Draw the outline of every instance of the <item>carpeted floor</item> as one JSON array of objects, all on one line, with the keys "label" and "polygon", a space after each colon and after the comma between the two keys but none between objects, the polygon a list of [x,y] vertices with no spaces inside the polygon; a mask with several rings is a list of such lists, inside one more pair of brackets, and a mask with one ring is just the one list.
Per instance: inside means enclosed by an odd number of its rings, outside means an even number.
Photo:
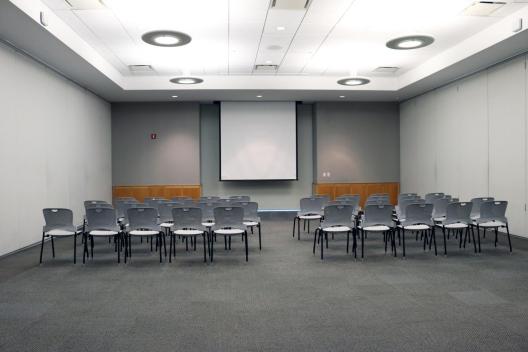
[{"label": "carpeted floor", "polygon": [[224,251],[222,242],[217,243],[214,264],[204,264],[201,250],[186,253],[180,243],[175,262],[159,264],[156,252],[150,253],[146,244],[136,245],[132,264],[116,264],[112,247],[104,240],[96,243],[95,259],[85,265],[72,263],[72,239],[56,241],[57,257],[52,260],[50,243],[46,243],[44,265],[38,266],[38,247],[0,259],[0,352],[40,351],[313,351],[528,351],[528,253],[522,239],[514,241],[514,252],[510,256],[504,239],[498,248],[494,248],[489,237],[483,242],[482,253],[476,256],[471,247],[460,251],[454,239],[450,241],[448,257],[422,251],[421,244],[408,236],[407,260],[385,255],[381,238],[371,235],[366,244],[366,259],[355,261],[352,255],[346,255],[344,235],[332,241],[323,261],[312,254],[312,235],[301,233],[301,242],[291,237],[291,221],[277,218],[263,220],[263,249],[259,253],[257,236],[250,237],[250,262],[245,264],[243,243],[237,237],[230,252]]}]

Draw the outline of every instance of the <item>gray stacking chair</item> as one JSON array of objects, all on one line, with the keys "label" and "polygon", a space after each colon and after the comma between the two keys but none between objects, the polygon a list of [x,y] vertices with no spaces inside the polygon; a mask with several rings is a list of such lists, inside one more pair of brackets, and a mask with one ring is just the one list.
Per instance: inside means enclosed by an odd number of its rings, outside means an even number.
[{"label": "gray stacking chair", "polygon": [[417,195],[406,195],[404,196],[398,196],[398,203],[395,207],[395,209],[396,215],[400,214],[401,208],[403,208],[403,204],[409,204],[416,200],[421,198]]},{"label": "gray stacking chair", "polygon": [[324,199],[323,205],[323,209],[325,205],[326,207],[326,205],[330,200],[330,196],[329,196],[325,194],[317,194],[312,197],[316,198],[320,198]]},{"label": "gray stacking chair", "polygon": [[197,205],[198,207],[202,209],[202,225],[208,228],[209,230],[214,224],[214,208],[220,206],[218,202],[213,201],[209,202],[210,201],[200,201]]},{"label": "gray stacking chair", "polygon": [[[464,248],[465,246],[467,237],[469,236],[469,231],[471,223],[470,215],[472,206],[470,202],[455,202],[451,203],[448,203],[446,210],[446,218],[441,222],[435,225],[441,228],[443,232],[444,242],[444,254],[447,255],[446,234],[446,230],[452,230],[456,232],[460,232],[459,247],[460,249],[462,246],[462,231],[466,230],[465,231],[464,238]],[[477,252],[477,249],[473,232],[473,239],[475,252]]]},{"label": "gray stacking chair", "polygon": [[79,232],[77,228],[73,223],[73,213],[70,209],[60,208],[45,208],[43,211],[45,221],[45,225],[43,226],[40,256],[40,263],[42,263],[43,250],[45,238],[47,237],[51,238],[52,250],[53,259],[55,258],[54,237],[65,237],[74,236],[74,265],[76,262],[76,258],[77,236]]},{"label": "gray stacking chair", "polygon": [[241,206],[244,210],[244,225],[250,228],[252,235],[253,233],[253,228],[256,226],[258,230],[259,242],[259,251],[262,248],[261,243],[261,221],[258,215],[258,203],[256,202],[245,201],[241,201],[234,204],[234,206]]},{"label": "gray stacking chair", "polygon": [[196,240],[197,236],[203,236],[203,246],[204,262],[207,262],[207,251],[206,247],[209,243],[207,232],[202,223],[202,212],[201,208],[195,207],[184,207],[178,207],[172,208],[173,226],[170,237],[169,256],[169,262],[172,262],[172,254],[176,255],[176,240],[175,236],[179,236],[186,239],[186,245],[188,250],[188,238],[194,239],[194,250],[196,250]]},{"label": "gray stacking chair", "polygon": [[162,260],[161,246],[162,242],[165,249],[165,256],[166,254],[166,244],[165,244],[161,229],[158,223],[158,213],[157,209],[150,207],[135,207],[127,209],[128,222],[129,222],[126,236],[125,237],[127,243],[125,253],[125,263],[127,258],[132,256],[132,237],[140,236],[141,237],[151,237],[151,250],[152,248],[152,239],[157,238],[159,246],[160,262],[161,264]]},{"label": "gray stacking chair", "polygon": [[392,216],[393,210],[393,206],[388,204],[370,204],[365,206],[363,218],[358,228],[358,229],[361,234],[361,257],[364,258],[364,242],[365,232],[383,233],[385,244],[385,251],[387,248],[387,242],[390,238],[394,256],[396,256],[396,248],[394,238],[394,226]]},{"label": "gray stacking chair", "polygon": [[119,221],[126,218],[126,211],[130,206],[126,205],[128,204],[139,203],[134,199],[130,200],[126,199],[117,199],[115,202],[117,214],[117,217]]},{"label": "gray stacking chair", "polygon": [[173,220],[172,209],[176,207],[182,207],[185,205],[181,202],[175,201],[167,201],[165,202],[159,203],[158,208],[159,219],[158,219],[160,226],[161,227],[165,229],[170,228],[173,226]]},{"label": "gray stacking chair", "polygon": [[233,205],[235,203],[239,201],[235,199],[225,198],[220,198],[222,199],[218,199],[216,202],[218,206],[222,206],[229,207]]},{"label": "gray stacking chair", "polygon": [[87,200],[83,202],[85,203],[84,204],[85,208],[91,205],[104,204],[109,205],[111,204],[106,201],[102,200]]},{"label": "gray stacking chair", "polygon": [[391,205],[389,199],[383,197],[381,198],[373,198],[367,199],[367,201],[365,203],[365,207],[369,205]]},{"label": "gray stacking chair", "polygon": [[221,198],[217,196],[201,196],[199,200],[199,202],[214,202],[219,200]]},{"label": "gray stacking chair", "polygon": [[319,197],[307,197],[300,200],[300,210],[294,219],[293,227],[293,231],[292,235],[295,237],[295,226],[297,222],[297,230],[298,240],[300,240],[300,222],[302,219],[305,223],[308,222],[308,233],[310,221],[314,220],[321,221],[323,215],[323,211],[325,200],[325,198]]},{"label": "gray stacking chair", "polygon": [[492,197],[478,197],[471,199],[471,201],[472,205],[470,217],[473,220],[477,220],[480,216],[480,208],[482,203],[488,201],[492,201],[495,199]]},{"label": "gray stacking chair", "polygon": [[163,202],[167,202],[168,200],[164,198],[158,197],[153,197],[151,198],[145,198],[145,199],[144,203],[148,205],[150,207],[157,209],[159,204]]},{"label": "gray stacking chair", "polygon": [[[314,255],[317,239],[321,247],[320,254],[321,252],[321,260],[323,259],[324,245],[326,240],[326,246],[328,249],[328,233],[347,233],[347,254],[349,251],[349,245],[350,233],[353,233],[354,226],[352,220],[353,206],[346,204],[336,204],[332,205],[329,205],[324,208],[324,219],[316,230],[314,238],[313,251]],[[354,234],[353,247],[354,254],[356,252],[356,245],[355,236]]]},{"label": "gray stacking chair", "polygon": [[361,209],[360,204],[360,195],[358,194],[355,194],[351,195],[342,195],[338,197],[336,197],[336,201],[340,201],[343,200],[348,202],[353,208],[353,218],[356,218],[358,214]]},{"label": "gray stacking chair", "polygon": [[250,196],[244,195],[237,195],[233,196],[230,196],[229,199],[232,199],[238,202],[250,202]]},{"label": "gray stacking chair", "polygon": [[[246,225],[244,223],[244,210],[242,207],[232,206],[222,206],[214,208],[214,213],[215,223],[212,229],[212,235],[220,235],[224,236],[225,249],[227,246],[227,237],[229,237],[229,246],[231,243],[231,236],[236,235],[243,235],[244,237],[246,256],[246,261],[248,261],[248,242]],[[210,241],[211,245],[210,250],[210,258],[212,263],[214,256],[214,241]]]},{"label": "gray stacking chair", "polygon": [[440,192],[434,192],[432,193],[427,193],[424,198],[426,202],[426,203],[430,203],[433,204],[433,202],[435,199],[442,198],[444,197],[444,193]]},{"label": "gray stacking chair", "polygon": [[449,203],[449,199],[444,197],[445,198],[438,198],[434,199],[432,203],[433,205],[433,211],[432,216],[433,220],[436,224],[438,222],[440,223],[445,220],[447,208],[447,206]]},{"label": "gray stacking chair", "polygon": [[406,231],[421,233],[423,234],[424,244],[424,251],[428,242],[429,242],[429,249],[431,249],[431,244],[434,243],[435,255],[437,255],[437,250],[434,224],[432,218],[433,208],[433,204],[426,204],[421,202],[419,203],[411,203],[406,206],[406,216],[397,227],[399,236],[399,231],[402,230],[403,254],[404,258],[406,254],[405,237]]},{"label": "gray stacking chair", "polygon": [[88,251],[88,241],[90,241],[91,252],[91,256],[93,260],[94,238],[105,237],[110,238],[114,238],[115,242],[115,251],[117,252],[118,262],[120,262],[121,242],[121,230],[118,224],[115,209],[111,208],[96,207],[92,207],[86,209],[86,217],[87,223],[84,232],[85,239],[84,244],[83,259],[83,263],[85,263],[85,258]]},{"label": "gray stacking chair", "polygon": [[408,206],[408,205],[417,203],[420,204],[425,204],[425,200],[417,198],[413,198],[409,199],[403,199],[401,204],[399,204],[396,214],[398,221],[402,221],[406,219],[406,210]]},{"label": "gray stacking chair", "polygon": [[114,202],[121,201],[133,201],[137,202],[137,199],[134,197],[118,197],[114,199],[116,201]]},{"label": "gray stacking chair", "polygon": [[497,246],[498,240],[498,228],[506,228],[510,252],[512,252],[512,247],[508,223],[506,216],[506,212],[508,203],[507,201],[499,201],[491,200],[480,203],[479,216],[477,219],[473,220],[473,226],[475,226],[477,230],[478,246],[478,251],[481,252],[480,228],[484,230],[484,234],[487,229],[493,229],[495,232],[495,247]]}]

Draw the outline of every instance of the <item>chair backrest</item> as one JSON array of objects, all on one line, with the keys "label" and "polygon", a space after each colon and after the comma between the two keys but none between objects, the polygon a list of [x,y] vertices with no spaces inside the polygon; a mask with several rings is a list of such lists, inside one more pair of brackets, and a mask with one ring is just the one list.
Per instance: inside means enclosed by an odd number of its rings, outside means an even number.
[{"label": "chair backrest", "polygon": [[244,210],[242,207],[228,206],[222,206],[214,208],[214,219],[216,228],[228,228],[246,229],[245,225],[243,224],[244,216]]},{"label": "chair backrest", "polygon": [[459,198],[452,197],[449,201],[449,203],[454,203],[459,202]]},{"label": "chair backrest", "polygon": [[406,210],[406,214],[405,221],[402,223],[404,226],[420,224],[424,224],[432,226],[432,222],[433,204],[427,203],[421,203],[412,203],[407,205]]},{"label": "chair backrest", "polygon": [[321,208],[322,211],[322,209],[330,200],[330,196],[323,194],[317,194],[312,197],[314,198],[318,198],[323,199],[323,204]]},{"label": "chair backrest", "polygon": [[202,209],[198,207],[178,207],[176,208],[172,208],[172,219],[174,222],[173,230],[182,229],[202,229]]},{"label": "chair backrest", "polygon": [[221,198],[217,196],[201,196],[199,200],[199,202],[201,202],[205,201],[206,202],[217,201]]},{"label": "chair backrest", "polygon": [[307,198],[302,198],[300,201],[300,212],[303,213],[309,214],[310,213],[317,214],[321,214],[324,206],[325,200],[324,198],[316,197],[305,197]]},{"label": "chair backrest", "polygon": [[133,197],[119,197],[115,198],[116,203],[117,202],[120,201],[136,201],[137,203],[137,199]]},{"label": "chair backrest", "polygon": [[389,200],[385,198],[372,198],[374,199],[369,199],[365,202],[365,206],[370,205],[391,205]]},{"label": "chair backrest", "polygon": [[508,203],[507,201],[501,201],[492,200],[481,203],[480,208],[480,218],[477,220],[479,223],[493,221],[499,221],[507,224],[506,212]]},{"label": "chair backrest", "polygon": [[390,198],[388,194],[372,194],[367,198],[366,203],[367,204],[368,203],[373,204],[371,203],[390,204]]},{"label": "chair backrest", "polygon": [[85,209],[87,206],[101,204],[105,204],[109,205],[109,203],[103,200],[86,200],[85,199],[84,204]]},{"label": "chair backrest", "polygon": [[231,206],[235,203],[239,201],[235,199],[226,198],[222,198],[220,199],[219,199],[215,202],[219,205],[217,206],[227,206],[227,207]]},{"label": "chair backrest", "polygon": [[150,207],[135,207],[127,209],[128,220],[130,229],[139,229],[152,230],[159,231],[158,222],[158,213],[157,209]]},{"label": "chair backrest", "polygon": [[172,221],[173,217],[172,213],[172,209],[176,207],[181,207],[185,205],[181,202],[171,201],[172,202],[167,201],[159,204],[158,209],[159,217],[159,221],[163,223],[164,222]]},{"label": "chair backrest", "polygon": [[469,224],[471,223],[470,215],[472,206],[471,202],[454,202],[448,204],[446,210],[446,218],[444,224],[460,223]]},{"label": "chair backrest", "polygon": [[405,199],[399,204],[398,209],[399,207],[399,212],[398,216],[402,219],[406,219],[407,215],[406,211],[409,205],[412,204],[425,204],[425,200],[417,198],[412,198],[408,199]]},{"label": "chair backrest", "polygon": [[398,196],[398,204],[400,204],[400,203],[403,198],[407,198],[416,197],[417,195],[417,193],[400,193]]},{"label": "chair backrest", "polygon": [[241,206],[244,210],[244,220],[253,220],[257,221],[258,219],[258,202],[242,201],[241,202],[237,202],[232,205],[237,206]]},{"label": "chair backrest", "polygon": [[210,221],[214,220],[214,208],[220,206],[219,203],[213,201],[209,202],[206,202],[202,201],[197,204],[198,207],[202,209],[202,217],[204,221]]},{"label": "chair backrest", "polygon": [[471,199],[472,206],[471,213],[471,217],[478,217],[480,216],[480,212],[481,204],[484,202],[488,201],[492,201],[495,199],[492,197],[478,197]]},{"label": "chair backrest", "polygon": [[73,227],[73,213],[70,209],[62,208],[43,208],[43,213],[45,221],[44,231],[49,231],[53,229],[60,229],[69,228]]},{"label": "chair backrest", "polygon": [[236,195],[234,196],[230,196],[229,199],[232,199],[239,202],[249,202],[250,200],[250,196],[244,195]]},{"label": "chair backrest", "polygon": [[184,196],[176,196],[171,198],[171,201],[175,202],[179,202],[189,200],[193,200],[193,198],[192,197]]},{"label": "chair backrest", "polygon": [[450,200],[452,199],[452,195],[450,195],[446,194],[445,196],[444,194],[444,198],[448,198],[446,199]]},{"label": "chair backrest", "polygon": [[150,207],[154,207],[152,208],[158,209],[159,204],[163,202],[167,202],[169,200],[162,198],[145,198],[145,202],[143,202],[149,206]]},{"label": "chair backrest", "polygon": [[368,226],[373,226],[382,225],[390,227],[393,227],[393,222],[392,218],[393,206],[388,204],[370,204],[365,206],[364,211],[364,218],[362,224],[363,227]]},{"label": "chair backrest", "polygon": [[360,199],[360,195],[358,194],[345,194],[347,195],[343,195],[336,197],[336,200],[343,200],[348,201],[350,205],[354,206],[354,208],[355,208],[359,207]]},{"label": "chair backrest", "polygon": [[89,232],[93,230],[118,230],[117,225],[117,220],[116,213],[115,209],[111,208],[87,208],[86,213],[87,225],[86,230]]},{"label": "chair backrest", "polygon": [[447,205],[449,204],[449,199],[444,197],[445,198],[438,198],[434,199],[432,203],[433,205],[433,212],[432,217],[435,218],[441,218],[446,216]]},{"label": "chair backrest", "polygon": [[110,204],[106,203],[86,203],[85,201],[84,207],[85,205],[85,210],[91,208],[112,208],[114,207]]},{"label": "chair backrest", "polygon": [[443,198],[444,197],[444,193],[440,192],[435,192],[431,193],[428,193],[425,195],[425,199],[426,203],[430,203],[432,204],[434,200],[435,199],[439,198]]},{"label": "chair backrest", "polygon": [[335,204],[331,205],[327,205],[324,209],[324,227],[331,226],[347,226],[352,227],[352,216],[354,208],[350,205],[346,204]]}]

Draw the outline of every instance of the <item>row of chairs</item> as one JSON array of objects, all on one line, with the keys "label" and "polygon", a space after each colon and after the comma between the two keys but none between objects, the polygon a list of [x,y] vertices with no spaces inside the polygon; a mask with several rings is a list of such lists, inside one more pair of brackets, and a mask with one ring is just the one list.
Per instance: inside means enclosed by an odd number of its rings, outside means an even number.
[{"label": "row of chairs", "polygon": [[[433,244],[437,255],[435,228],[440,228],[444,235],[444,254],[447,254],[447,240],[451,232],[459,238],[459,247],[465,246],[473,238],[475,252],[481,251],[480,229],[485,231],[490,229],[495,230],[495,247],[498,241],[498,231],[501,227],[506,229],[510,251],[512,250],[507,218],[505,214],[507,206],[507,201],[496,201],[491,197],[481,197],[475,198],[470,202],[461,202],[457,199],[443,193],[435,193],[427,194],[424,199],[413,193],[399,194],[398,203],[395,207],[390,203],[388,194],[378,194],[370,196],[365,203],[364,210],[359,205],[359,195],[346,195],[338,197],[335,201],[325,201],[324,197],[319,196],[309,197],[301,199],[301,209],[294,220],[293,237],[297,223],[298,237],[300,239],[300,220],[308,221],[317,220],[321,223],[316,229],[314,240],[313,252],[315,253],[316,242],[321,244],[321,260],[323,256],[323,240],[328,248],[328,234],[347,233],[347,254],[349,250],[350,233],[353,235],[353,249],[355,257],[357,245],[356,235],[361,236],[361,254],[364,258],[364,239],[368,232],[375,232],[382,233],[385,244],[385,251],[390,241],[392,251],[396,256],[396,248],[395,239],[397,234],[398,242],[403,242],[403,256],[406,256],[405,237],[406,231],[416,233],[416,239],[419,233],[424,240],[424,251],[428,243],[430,249]],[[477,229],[477,242],[474,233]]]},{"label": "row of chairs", "polygon": [[196,238],[201,235],[204,246],[204,261],[207,261],[207,251],[212,262],[214,254],[214,241],[217,235],[223,236],[226,250],[229,237],[229,249],[231,249],[231,236],[240,235],[245,243],[247,262],[248,258],[247,230],[257,227],[259,236],[259,249],[261,249],[261,223],[258,214],[258,203],[249,201],[248,196],[238,196],[223,200],[218,197],[203,197],[196,203],[190,199],[180,198],[169,200],[158,198],[146,198],[143,204],[132,198],[116,199],[116,209],[108,202],[95,200],[85,202],[85,217],[82,226],[74,226],[73,221],[73,211],[62,208],[48,208],[43,210],[45,221],[43,229],[40,257],[41,263],[45,237],[51,237],[53,256],[55,258],[54,237],[74,236],[74,263],[76,263],[77,235],[82,235],[84,244],[83,263],[86,256],[91,254],[93,259],[94,238],[107,237],[110,243],[113,237],[118,262],[120,262],[122,248],[124,249],[125,261],[132,256],[132,237],[148,238],[152,249],[154,240],[162,262],[162,245],[166,256],[166,237],[169,237],[169,261],[172,261],[172,254],[176,255],[176,238],[185,239],[187,249],[189,237],[196,251]]}]

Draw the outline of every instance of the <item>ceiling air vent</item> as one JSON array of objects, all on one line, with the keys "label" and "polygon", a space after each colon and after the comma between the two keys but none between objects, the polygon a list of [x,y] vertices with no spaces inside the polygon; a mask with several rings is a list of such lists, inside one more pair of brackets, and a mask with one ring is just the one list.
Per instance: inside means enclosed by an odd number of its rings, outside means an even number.
[{"label": "ceiling air vent", "polygon": [[151,65],[129,65],[128,67],[130,72],[134,74],[146,74],[153,73],[155,72]]},{"label": "ceiling air vent", "polygon": [[397,67],[385,66],[381,66],[372,71],[376,73],[388,74],[392,74],[399,70],[399,68]]},{"label": "ceiling air vent", "polygon": [[294,10],[302,10],[307,9],[309,4],[310,0],[272,0],[271,4],[271,8],[273,9]]},{"label": "ceiling air vent", "polygon": [[278,69],[278,65],[255,65],[254,71],[256,72],[263,73],[275,73]]},{"label": "ceiling air vent", "polygon": [[497,1],[476,1],[471,5],[466,8],[463,12],[464,15],[471,16],[490,16],[494,12],[505,5],[507,2]]},{"label": "ceiling air vent", "polygon": [[105,7],[102,1],[100,0],[64,0],[71,8],[73,10],[89,10],[104,9]]}]

